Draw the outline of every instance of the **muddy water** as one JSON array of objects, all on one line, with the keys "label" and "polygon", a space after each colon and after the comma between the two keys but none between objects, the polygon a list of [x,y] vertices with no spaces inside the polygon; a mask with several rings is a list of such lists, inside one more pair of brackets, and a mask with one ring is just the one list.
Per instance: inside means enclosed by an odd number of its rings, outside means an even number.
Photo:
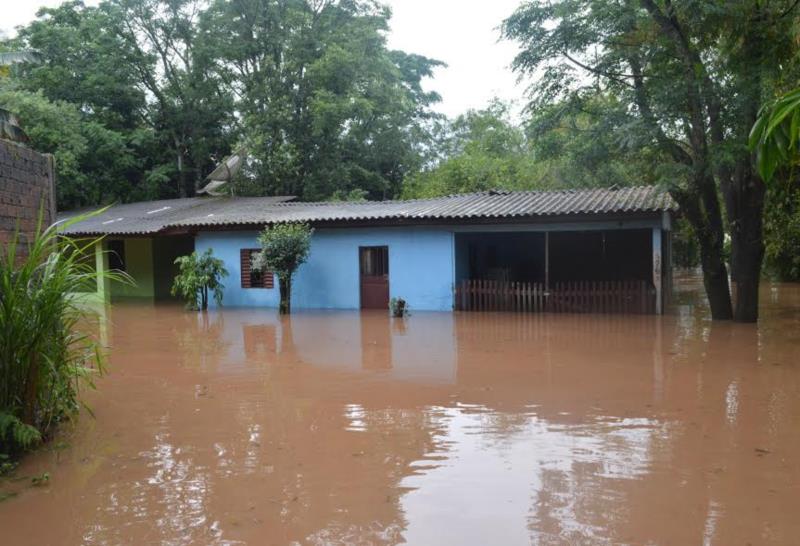
[{"label": "muddy water", "polygon": [[48,485],[33,487],[25,480],[0,482],[0,490],[20,493],[0,505],[1,544],[516,544],[791,544],[800,536],[800,288],[774,285],[764,288],[764,319],[759,327],[710,323],[687,291],[673,314],[663,317],[545,316],[418,313],[401,322],[379,313],[329,312],[299,313],[283,321],[271,311],[227,310],[202,317],[171,307],[114,305],[102,333],[112,347],[110,372],[87,397],[96,418],[85,415],[46,448],[26,459],[17,476],[51,475]]}]

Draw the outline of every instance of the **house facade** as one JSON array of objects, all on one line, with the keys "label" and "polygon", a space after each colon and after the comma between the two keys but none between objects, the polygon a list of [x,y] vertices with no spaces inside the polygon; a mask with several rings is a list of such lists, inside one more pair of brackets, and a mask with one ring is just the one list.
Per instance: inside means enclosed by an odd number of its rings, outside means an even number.
[{"label": "house facade", "polygon": [[495,191],[411,201],[341,203],[301,203],[282,197],[252,198],[210,197],[120,205],[69,227],[63,235],[75,237],[104,237],[96,247],[97,268],[123,269],[135,279],[136,287],[99,285],[95,298],[109,300],[133,298],[156,301],[168,299],[177,256],[210,249],[228,268],[223,306],[277,308],[279,300],[278,282],[269,274],[263,275],[250,270],[250,255],[258,250],[257,235],[265,226],[302,221],[314,227],[309,257],[294,277],[292,298],[294,308],[317,309],[387,308],[390,297],[404,298],[414,311],[449,311],[455,309],[520,310],[552,310],[561,307],[548,304],[565,295],[563,311],[590,311],[605,297],[646,312],[661,313],[669,297],[671,263],[670,238],[672,215],[678,210],[668,195],[653,187],[535,192]]}]

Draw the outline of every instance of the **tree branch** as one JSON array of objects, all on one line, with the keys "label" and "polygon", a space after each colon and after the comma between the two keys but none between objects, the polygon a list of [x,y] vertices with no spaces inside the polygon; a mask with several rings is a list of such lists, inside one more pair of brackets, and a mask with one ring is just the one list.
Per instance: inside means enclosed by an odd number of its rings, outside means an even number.
[{"label": "tree branch", "polygon": [[575,65],[587,71],[607,78],[621,84],[629,87],[633,87],[630,83],[621,78],[632,78],[632,75],[620,74],[616,74],[599,70],[583,63],[574,58],[564,50],[561,54]]},{"label": "tree branch", "polygon": [[648,99],[641,70],[641,65],[639,59],[632,55],[628,60],[633,76],[633,85],[635,102],[643,119],[655,136],[658,143],[672,156],[673,160],[679,163],[691,166],[693,162],[692,156],[666,135],[662,127],[658,122],[653,112]]}]

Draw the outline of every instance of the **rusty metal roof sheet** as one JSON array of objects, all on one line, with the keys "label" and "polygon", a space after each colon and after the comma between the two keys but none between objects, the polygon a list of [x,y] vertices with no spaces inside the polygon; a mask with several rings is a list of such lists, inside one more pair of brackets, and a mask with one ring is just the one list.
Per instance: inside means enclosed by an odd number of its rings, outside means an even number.
[{"label": "rusty metal roof sheet", "polygon": [[[186,199],[186,206],[176,206],[174,211],[151,212],[165,206],[162,202],[140,203],[113,207],[101,216],[69,227],[65,232],[71,234],[92,234],[153,233],[169,228],[192,228],[252,225],[298,222],[319,223],[340,223],[382,221],[403,221],[407,223],[451,220],[534,219],[538,217],[676,211],[677,206],[667,193],[657,187],[642,186],[629,188],[544,191],[491,191],[427,199],[369,202],[291,202],[281,198],[200,198]],[[124,214],[119,210],[125,206],[137,214]],[[148,214],[160,214],[159,220],[142,216]]]}]

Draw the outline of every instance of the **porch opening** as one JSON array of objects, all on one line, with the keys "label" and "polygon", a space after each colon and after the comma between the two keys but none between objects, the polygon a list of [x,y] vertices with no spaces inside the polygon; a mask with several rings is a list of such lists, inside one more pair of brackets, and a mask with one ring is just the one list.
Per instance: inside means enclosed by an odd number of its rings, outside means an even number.
[{"label": "porch opening", "polygon": [[656,311],[656,290],[654,282],[654,267],[661,267],[653,251],[653,229],[620,229],[611,230],[456,234],[456,286],[455,305],[458,310],[490,311],[652,313]]},{"label": "porch opening", "polygon": [[142,237],[115,238],[106,241],[107,259],[107,268],[126,272],[134,280],[135,285],[114,282],[110,283],[110,296],[112,301],[131,299],[147,299],[157,301],[174,300],[170,292],[175,277],[179,271],[178,267],[174,262],[177,257],[191,254],[194,250],[194,237],[187,235],[176,235],[150,238]]}]

